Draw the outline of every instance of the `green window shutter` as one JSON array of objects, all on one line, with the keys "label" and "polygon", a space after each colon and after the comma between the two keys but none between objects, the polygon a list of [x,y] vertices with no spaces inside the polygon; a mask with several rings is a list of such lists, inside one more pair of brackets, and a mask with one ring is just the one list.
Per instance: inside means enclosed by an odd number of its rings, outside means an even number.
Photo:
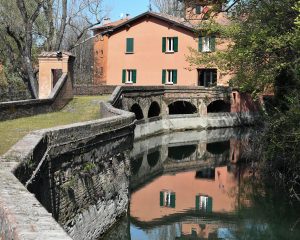
[{"label": "green window shutter", "polygon": [[162,192],[160,192],[160,205],[161,207],[164,206],[164,193]]},{"label": "green window shutter", "polygon": [[122,74],[122,83],[125,83],[126,81],[126,69],[123,69]]},{"label": "green window shutter", "polygon": [[199,37],[198,42],[198,52],[202,52],[203,50],[203,37],[201,37],[203,36]]},{"label": "green window shutter", "polygon": [[132,82],[135,83],[136,83],[137,70],[136,72],[136,70],[132,70]]},{"label": "green window shutter", "polygon": [[178,52],[178,37],[174,37],[173,40],[174,38],[173,42],[174,40],[174,52]]},{"label": "green window shutter", "polygon": [[170,204],[171,208],[175,208],[176,204],[176,197],[175,193],[171,193],[170,200]]},{"label": "green window shutter", "polygon": [[126,52],[129,53],[133,53],[134,49],[134,39],[132,38],[127,38],[126,41]]},{"label": "green window shutter", "polygon": [[211,36],[210,39],[210,48],[211,52],[214,52],[215,50],[216,41],[216,37],[215,36]]},{"label": "green window shutter", "polygon": [[166,52],[166,39],[167,41],[166,37],[163,37],[162,40],[162,52]]},{"label": "green window shutter", "polygon": [[212,75],[213,73],[212,80],[212,85],[216,86],[217,84],[217,70],[213,71]]},{"label": "green window shutter", "polygon": [[196,197],[195,209],[198,210],[199,210],[200,204],[200,197],[198,194]]},{"label": "green window shutter", "polygon": [[166,82],[166,70],[162,70],[162,84],[165,84]]},{"label": "green window shutter", "polygon": [[210,197],[208,197],[207,203],[206,212],[211,213],[212,212],[213,202],[212,198]]},{"label": "green window shutter", "polygon": [[173,77],[172,75],[173,79],[171,80],[173,80],[173,84],[177,84],[177,70],[173,70],[173,75],[172,73]]}]

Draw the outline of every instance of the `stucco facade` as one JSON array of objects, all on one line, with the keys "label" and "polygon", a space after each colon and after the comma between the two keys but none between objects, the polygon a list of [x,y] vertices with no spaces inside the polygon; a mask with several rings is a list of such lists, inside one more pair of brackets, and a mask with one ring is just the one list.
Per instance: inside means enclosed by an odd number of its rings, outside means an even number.
[{"label": "stucco facade", "polygon": [[[139,86],[172,84],[181,86],[196,86],[200,85],[201,72],[203,69],[212,70],[217,79],[214,85],[219,85],[226,86],[231,75],[223,72],[213,66],[193,66],[187,61],[187,57],[191,55],[190,49],[195,49],[199,51],[199,34],[195,29],[196,25],[200,20],[191,22],[186,19],[176,19],[172,17],[151,12],[146,12],[134,18],[123,22],[119,25],[102,27],[94,29],[95,38],[94,47],[94,84],[119,85],[139,85]],[[213,52],[226,50],[229,42],[215,35],[213,51],[199,52],[201,58],[201,54],[214,54]],[[176,51],[164,51],[164,44],[170,45],[168,38],[176,38]],[[168,70],[175,70],[176,81],[169,82],[168,80],[170,75]],[[128,46],[127,39],[133,39],[132,49],[129,53],[126,51]],[[128,81],[129,75],[128,71],[133,70],[134,80]],[[217,16],[218,21],[226,23],[224,16]],[[165,37],[167,42],[163,43]]]}]

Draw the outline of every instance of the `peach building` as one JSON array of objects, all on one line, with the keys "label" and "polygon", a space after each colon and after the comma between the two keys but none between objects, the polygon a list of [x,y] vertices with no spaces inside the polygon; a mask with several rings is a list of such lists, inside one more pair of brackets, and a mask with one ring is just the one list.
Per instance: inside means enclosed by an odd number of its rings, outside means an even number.
[{"label": "peach building", "polygon": [[[185,172],[174,175],[164,175],[156,179],[141,190],[133,193],[131,197],[131,202],[130,215],[140,221],[149,222],[159,219],[165,216],[169,216],[174,214],[196,209],[202,212],[215,213],[230,213],[236,210],[237,205],[235,193],[238,191],[238,180],[233,173],[229,172],[226,166],[224,167],[216,167],[213,179],[200,179],[195,177],[195,172]],[[147,205],[147,209],[143,207]]]},{"label": "peach building", "polygon": [[[206,17],[211,8],[208,2],[203,0],[191,1],[186,0],[186,14],[185,18],[179,18],[160,13],[146,12],[138,16],[131,19],[127,17],[116,22],[106,23],[104,25],[92,28],[95,36],[94,45],[94,84],[113,85],[169,85],[204,86],[227,85],[231,75],[212,66],[192,66],[186,59],[191,53],[190,49],[194,49],[198,51],[200,57],[205,54],[214,54],[215,51],[223,51],[227,49],[228,42],[216,34],[205,35],[200,31],[196,31],[197,26],[206,19]],[[215,20],[222,24],[229,24],[225,14],[221,13],[215,15]]]}]

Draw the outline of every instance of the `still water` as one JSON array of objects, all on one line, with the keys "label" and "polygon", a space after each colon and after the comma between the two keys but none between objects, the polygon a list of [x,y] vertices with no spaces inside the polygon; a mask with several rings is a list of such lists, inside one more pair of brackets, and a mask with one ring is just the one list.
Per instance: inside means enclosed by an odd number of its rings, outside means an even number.
[{"label": "still water", "polygon": [[135,143],[130,155],[131,172],[130,183],[130,202],[128,214],[115,225],[102,239],[120,239],[143,240],[162,239],[166,240],[195,239],[300,239],[300,206],[290,206],[281,192],[273,188],[268,188],[267,184],[261,182],[259,176],[255,173],[252,161],[255,154],[249,152],[251,139],[253,139],[251,132],[244,130],[225,129],[208,131],[175,133],[168,135],[158,136]]}]

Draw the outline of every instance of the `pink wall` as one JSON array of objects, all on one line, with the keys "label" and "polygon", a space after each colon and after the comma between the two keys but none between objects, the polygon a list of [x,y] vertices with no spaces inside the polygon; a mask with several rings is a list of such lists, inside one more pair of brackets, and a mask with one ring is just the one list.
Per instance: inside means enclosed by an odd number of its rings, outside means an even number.
[{"label": "pink wall", "polygon": [[[137,69],[137,80],[136,85],[162,85],[162,69],[178,69],[178,76],[177,85],[181,85],[196,86],[198,78],[197,69],[190,67],[190,64],[186,60],[187,56],[190,54],[189,47],[196,49],[198,48],[198,40],[193,33],[160,20],[152,17],[144,19],[128,28],[116,33],[109,37],[108,45],[107,80],[108,85],[122,85],[122,69]],[[179,50],[175,53],[162,53],[162,37],[179,37]],[[126,46],[126,38],[134,38],[134,54],[125,54]],[[219,85],[225,85],[227,82],[230,76],[222,74],[218,70],[218,79],[220,79]],[[216,50],[226,48],[227,44],[217,38],[217,43]]]},{"label": "pink wall", "polygon": [[260,103],[253,100],[252,96],[250,94],[246,93],[241,93],[237,91],[232,91],[232,97],[231,112],[258,112],[260,108]]},{"label": "pink wall", "polygon": [[[237,189],[238,184],[233,174],[228,172],[226,167],[219,167],[215,169],[215,180],[195,179],[195,172],[178,173],[176,176],[172,175],[164,175],[158,178],[143,188],[132,194],[131,199],[130,215],[135,218],[139,219],[141,221],[150,221],[172,214],[182,212],[186,210],[195,209],[195,198],[198,193],[207,194],[213,198],[213,212],[232,212],[236,206],[236,199],[234,193]],[[176,207],[174,208],[160,207],[160,192],[164,189],[171,190],[176,193]]]}]

